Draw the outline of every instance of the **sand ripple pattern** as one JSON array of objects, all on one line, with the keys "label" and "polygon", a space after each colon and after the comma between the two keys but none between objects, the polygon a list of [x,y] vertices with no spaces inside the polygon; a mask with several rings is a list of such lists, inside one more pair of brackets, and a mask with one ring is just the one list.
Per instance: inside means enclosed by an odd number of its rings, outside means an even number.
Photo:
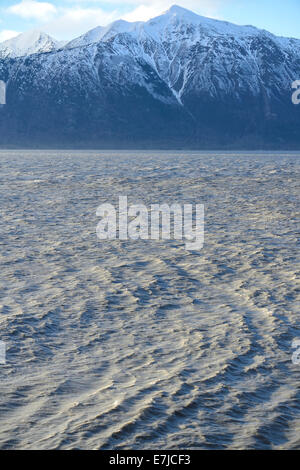
[{"label": "sand ripple pattern", "polygon": [[[5,449],[277,449],[300,449],[300,366],[292,364],[291,342],[299,336],[299,206],[300,154],[247,154],[180,152],[34,152],[0,151],[1,240],[0,307],[0,340],[7,342],[7,364],[0,367],[0,448]],[[100,242],[95,236],[96,208],[103,202],[117,203],[119,195],[128,195],[130,203],[204,203],[206,207],[206,239],[204,249],[198,253],[187,252],[181,242],[128,241]]]}]

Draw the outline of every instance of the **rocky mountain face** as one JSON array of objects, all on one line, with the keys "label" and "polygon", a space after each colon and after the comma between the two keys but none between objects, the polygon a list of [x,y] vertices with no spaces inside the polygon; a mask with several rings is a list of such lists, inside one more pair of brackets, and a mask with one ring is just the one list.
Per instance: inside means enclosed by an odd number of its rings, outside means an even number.
[{"label": "rocky mountain face", "polygon": [[65,45],[60,44],[40,32],[30,39],[30,33],[0,44],[0,80],[7,82],[7,105],[0,107],[0,145],[60,147],[189,148],[300,148],[300,107],[292,104],[292,83],[300,77],[300,40],[281,38],[250,26],[243,27],[202,17],[180,7],[173,7],[164,14],[147,22],[130,23],[118,21],[106,27],[99,27]]}]

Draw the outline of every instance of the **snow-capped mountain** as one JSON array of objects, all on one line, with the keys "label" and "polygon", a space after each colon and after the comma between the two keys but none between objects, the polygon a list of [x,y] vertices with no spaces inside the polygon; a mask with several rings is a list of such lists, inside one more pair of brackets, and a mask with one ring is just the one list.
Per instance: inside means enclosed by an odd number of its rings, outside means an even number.
[{"label": "snow-capped mountain", "polygon": [[73,40],[66,44],[65,48],[71,48],[83,46],[101,41],[107,41],[113,37],[119,34],[124,33],[133,33],[137,30],[139,25],[141,26],[145,23],[140,22],[132,23],[123,20],[119,20],[112,23],[105,27],[100,26],[93,29],[89,31],[85,34]]},{"label": "snow-capped mountain", "polygon": [[0,58],[11,58],[20,57],[32,54],[37,53],[49,52],[54,51],[61,47],[65,44],[55,40],[48,35],[42,32],[37,30],[27,32],[23,33],[13,38],[0,43]]},{"label": "snow-capped mountain", "polygon": [[53,144],[105,146],[149,146],[228,147],[232,146],[287,147],[300,146],[299,126],[300,122],[300,108],[291,103],[291,83],[300,78],[300,40],[277,37],[266,31],[250,26],[240,26],[199,16],[183,8],[175,6],[162,15],[149,21],[133,23],[118,21],[106,27],[99,27],[61,47],[54,42],[50,49],[34,51],[47,53],[33,54],[28,46],[23,57],[8,60],[0,57],[0,79],[7,82],[7,105],[0,115],[0,131],[13,136],[9,139],[45,143],[48,139]]}]

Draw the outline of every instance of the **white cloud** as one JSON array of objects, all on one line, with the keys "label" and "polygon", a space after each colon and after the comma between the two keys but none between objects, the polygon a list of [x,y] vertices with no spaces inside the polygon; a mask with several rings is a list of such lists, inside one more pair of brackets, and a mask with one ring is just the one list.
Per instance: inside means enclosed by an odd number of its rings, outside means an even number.
[{"label": "white cloud", "polygon": [[[36,27],[59,39],[71,39],[80,35],[97,26],[104,26],[120,18],[130,21],[145,21],[161,14],[175,3],[185,8],[190,9],[197,13],[208,16],[214,17],[218,17],[218,8],[222,3],[232,1],[229,0],[125,0],[121,4],[121,0],[65,0],[60,3],[60,6],[55,7],[50,1],[46,2],[33,0],[22,0],[22,1],[8,8],[7,11],[26,19],[36,19]],[[102,5],[101,9],[98,5]]]},{"label": "white cloud", "polygon": [[51,21],[43,25],[42,29],[49,34],[54,36],[59,39],[70,39],[87,32],[87,31],[100,25],[106,25],[120,17],[117,11],[106,12],[99,8],[86,8],[77,7],[73,8],[67,8],[61,9],[58,16]]},{"label": "white cloud", "polygon": [[33,0],[22,0],[21,2],[12,6],[7,9],[8,12],[21,17],[25,19],[33,19],[41,21],[46,21],[50,18],[57,13],[57,9],[53,4],[46,2],[40,2]]},{"label": "white cloud", "polygon": [[0,32],[0,42],[2,42],[12,38],[15,37],[21,33],[11,30],[3,30],[1,31]]},{"label": "white cloud", "polygon": [[144,21],[154,17],[157,16],[163,12],[161,6],[157,5],[140,5],[130,12],[122,16],[123,19],[131,22],[140,21]]},{"label": "white cloud", "polygon": [[127,16],[135,19],[138,16],[140,20],[146,20],[163,12],[175,4],[191,10],[202,15],[215,15],[220,6],[225,3],[229,3],[234,0],[125,0],[121,3],[121,0],[97,0],[66,0],[64,1],[70,4],[81,4],[81,5],[94,3],[97,4],[106,5],[109,7],[115,5],[118,9],[122,3],[122,10],[127,9],[127,13],[122,17]]},{"label": "white cloud", "polygon": [[183,1],[165,0],[144,0],[140,1],[136,0],[128,0],[132,2],[131,3],[137,6],[131,11],[123,16],[123,18],[129,21],[144,21],[157,16],[169,8],[175,3],[178,5],[191,10],[202,15],[205,15],[213,17],[217,17],[218,8],[220,4],[220,0],[187,0]]},{"label": "white cloud", "polygon": [[[170,0],[126,0],[120,11],[120,0],[109,0],[109,2],[94,0],[94,6],[91,6],[91,0],[68,0],[64,6],[58,8],[57,15],[49,22],[40,27],[45,31],[58,39],[70,39],[80,35],[97,26],[104,26],[120,18],[130,21],[144,21],[157,16],[162,13],[175,3],[201,14],[213,17],[217,17],[218,6],[225,0],[186,0],[182,1]],[[98,8],[98,3],[109,6],[108,9]],[[66,6],[67,3],[72,6]]]}]

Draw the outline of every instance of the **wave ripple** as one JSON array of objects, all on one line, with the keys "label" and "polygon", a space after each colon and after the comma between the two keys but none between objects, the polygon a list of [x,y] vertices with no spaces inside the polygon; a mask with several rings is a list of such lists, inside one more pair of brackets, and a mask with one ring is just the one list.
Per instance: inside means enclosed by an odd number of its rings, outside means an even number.
[{"label": "wave ripple", "polygon": [[[5,449],[262,449],[295,449],[300,447],[300,367],[292,364],[291,342],[299,336],[299,184],[300,159],[298,154],[242,154],[159,152],[0,152],[1,177],[0,194],[2,201],[1,236],[0,310],[1,340],[7,342],[7,364],[0,367],[0,448]],[[206,240],[204,249],[197,254],[187,252],[180,242],[99,242],[95,236],[96,208],[103,202],[117,203],[119,195],[125,195],[133,202],[142,201],[148,206],[153,203],[204,203],[206,207]]]}]

